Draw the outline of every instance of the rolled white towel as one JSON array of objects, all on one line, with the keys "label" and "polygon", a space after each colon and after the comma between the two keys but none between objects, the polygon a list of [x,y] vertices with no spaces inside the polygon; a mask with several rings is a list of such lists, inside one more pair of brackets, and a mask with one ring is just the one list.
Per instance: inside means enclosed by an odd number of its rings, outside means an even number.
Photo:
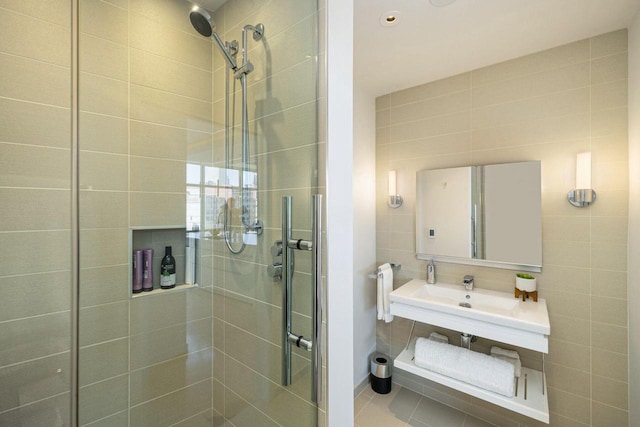
[{"label": "rolled white towel", "polygon": [[478,387],[510,397],[514,397],[514,366],[509,362],[463,348],[423,338],[418,338],[415,347],[415,365],[464,382]]},{"label": "rolled white towel", "polygon": [[521,368],[522,366],[519,355],[516,351],[504,349],[496,346],[492,346],[490,352],[492,356],[502,360],[504,360],[514,365],[514,369],[515,377],[520,378],[521,374]]},{"label": "rolled white towel", "polygon": [[448,344],[449,340],[448,337],[442,334],[440,334],[434,331],[435,332],[431,332],[429,339],[435,341],[443,343]]},{"label": "rolled white towel", "polygon": [[520,358],[519,354],[516,351],[504,349],[497,346],[492,346],[490,351],[491,355],[498,356],[502,356],[519,360]]}]

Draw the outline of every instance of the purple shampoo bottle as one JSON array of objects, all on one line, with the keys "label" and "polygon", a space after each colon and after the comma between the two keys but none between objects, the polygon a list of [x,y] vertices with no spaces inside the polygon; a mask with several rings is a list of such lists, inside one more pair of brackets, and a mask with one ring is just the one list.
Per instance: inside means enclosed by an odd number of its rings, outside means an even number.
[{"label": "purple shampoo bottle", "polygon": [[143,269],[142,290],[146,292],[153,290],[153,249],[143,249]]},{"label": "purple shampoo bottle", "polygon": [[143,250],[135,250],[133,254],[133,266],[132,289],[132,293],[139,293],[143,291]]}]

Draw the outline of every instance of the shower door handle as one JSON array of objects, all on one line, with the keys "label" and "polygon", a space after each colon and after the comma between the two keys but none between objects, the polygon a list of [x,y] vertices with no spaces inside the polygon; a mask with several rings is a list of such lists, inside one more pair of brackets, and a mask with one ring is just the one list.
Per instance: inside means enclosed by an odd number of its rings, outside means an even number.
[{"label": "shower door handle", "polygon": [[[281,274],[283,285],[282,364],[282,383],[285,387],[291,384],[291,344],[312,352],[312,381],[311,400],[315,403],[320,402],[322,395],[321,369],[322,365],[322,303],[323,299],[322,284],[322,195],[314,195],[312,210],[312,241],[292,238],[291,203],[291,196],[284,196],[282,200],[282,242],[286,242],[282,247],[282,255]],[[312,339],[307,339],[300,335],[293,334],[291,325],[292,287],[293,270],[291,260],[295,249],[312,252]]]}]

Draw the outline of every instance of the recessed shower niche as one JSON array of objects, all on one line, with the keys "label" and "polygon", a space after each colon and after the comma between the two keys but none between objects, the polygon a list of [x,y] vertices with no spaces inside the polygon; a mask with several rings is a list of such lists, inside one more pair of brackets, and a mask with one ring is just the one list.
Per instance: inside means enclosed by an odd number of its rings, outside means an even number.
[{"label": "recessed shower niche", "polygon": [[[189,231],[184,227],[169,226],[171,227],[132,227],[129,231],[129,266],[129,291],[132,298],[178,291],[199,287],[198,282],[201,276],[200,249],[200,231]],[[134,278],[135,251],[152,249],[151,278],[152,290],[134,292]],[[165,289],[160,288],[161,268],[161,262],[164,256],[166,247],[171,247],[171,253],[175,260],[175,288]]]}]

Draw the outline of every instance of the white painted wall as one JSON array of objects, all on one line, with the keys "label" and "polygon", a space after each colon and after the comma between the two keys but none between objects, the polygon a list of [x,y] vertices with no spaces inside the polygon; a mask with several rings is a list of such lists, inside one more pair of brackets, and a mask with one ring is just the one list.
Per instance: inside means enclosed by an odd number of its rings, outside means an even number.
[{"label": "white painted wall", "polygon": [[326,222],[328,231],[327,238],[327,305],[326,309],[328,338],[327,351],[328,380],[327,389],[327,425],[333,427],[350,427],[354,425],[353,402],[353,334],[353,298],[352,285],[354,274],[353,243],[354,215],[352,186],[353,166],[353,1],[326,0],[327,14],[327,135]]},{"label": "white painted wall", "polygon": [[629,414],[630,420],[629,425],[634,426],[640,425],[640,367],[638,363],[640,359],[640,265],[638,261],[640,257],[640,11],[635,16],[629,28],[629,43],[628,47],[629,57],[628,115],[629,135],[629,203],[628,254],[629,348]]},{"label": "white painted wall", "polygon": [[353,190],[354,212],[354,245],[353,311],[354,323],[354,385],[358,386],[369,374],[368,356],[376,349],[376,292],[375,281],[367,277],[376,268],[376,210],[375,199],[376,187],[375,164],[375,98],[356,83],[354,90],[354,139]]}]

